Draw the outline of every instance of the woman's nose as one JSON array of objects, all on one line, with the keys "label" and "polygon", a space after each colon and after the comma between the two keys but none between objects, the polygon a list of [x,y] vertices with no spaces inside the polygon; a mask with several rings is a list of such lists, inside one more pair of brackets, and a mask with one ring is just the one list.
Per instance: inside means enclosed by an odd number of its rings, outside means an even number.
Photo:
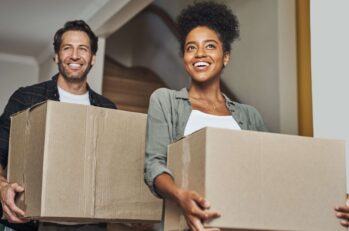
[{"label": "woman's nose", "polygon": [[205,51],[203,48],[199,47],[197,50],[196,55],[196,57],[201,57],[206,56],[206,52]]}]

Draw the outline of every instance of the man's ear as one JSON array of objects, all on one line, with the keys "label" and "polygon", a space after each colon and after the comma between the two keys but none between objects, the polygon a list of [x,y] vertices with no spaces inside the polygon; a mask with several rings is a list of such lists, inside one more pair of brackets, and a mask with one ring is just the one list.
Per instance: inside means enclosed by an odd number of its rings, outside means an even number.
[{"label": "man's ear", "polygon": [[95,64],[96,60],[96,55],[93,55],[92,58],[91,62],[91,66],[93,66]]},{"label": "man's ear", "polygon": [[53,56],[53,60],[57,65],[58,63],[58,55],[56,53],[54,57]]}]

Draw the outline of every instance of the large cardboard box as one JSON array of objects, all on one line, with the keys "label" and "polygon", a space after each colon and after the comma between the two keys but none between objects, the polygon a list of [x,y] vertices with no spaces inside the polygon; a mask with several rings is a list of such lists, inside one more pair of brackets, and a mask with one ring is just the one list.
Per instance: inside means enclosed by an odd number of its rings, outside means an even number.
[{"label": "large cardboard box", "polygon": [[10,147],[8,170],[8,178],[10,182],[17,182],[24,186],[25,190],[24,194],[20,196],[18,203],[20,207],[26,211],[26,217],[40,220],[61,221],[93,221],[97,220],[124,221],[157,221],[161,220],[162,205],[161,201],[152,195],[143,181],[143,169],[145,141],[146,114],[135,113],[97,107],[63,103],[52,101],[36,106],[17,114],[11,118]]},{"label": "large cardboard box", "polygon": [[[340,226],[333,209],[337,205],[344,204],[346,192],[345,179],[345,145],[343,141],[328,140],[258,132],[244,131],[236,131],[223,129],[205,128],[169,146],[168,165],[174,174],[176,184],[184,188],[195,190],[209,201],[213,208],[221,212],[222,216],[207,223],[208,227],[217,227],[235,230],[259,230],[308,231],[337,231],[346,229]],[[185,221],[176,205],[166,200],[165,213],[165,231],[174,230],[184,230]]]}]

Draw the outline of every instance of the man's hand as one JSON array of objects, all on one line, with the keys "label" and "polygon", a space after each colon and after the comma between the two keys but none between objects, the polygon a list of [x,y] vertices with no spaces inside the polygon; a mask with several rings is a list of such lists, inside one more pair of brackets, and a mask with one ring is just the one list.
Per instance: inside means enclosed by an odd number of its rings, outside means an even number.
[{"label": "man's hand", "polygon": [[16,183],[11,183],[11,184],[5,181],[1,181],[0,188],[0,198],[4,215],[9,222],[12,223],[24,223],[30,221],[27,219],[23,218],[25,214],[23,210],[22,210],[16,206],[14,201],[16,194],[24,191],[24,188]]},{"label": "man's hand", "polygon": [[220,214],[216,211],[207,211],[210,207],[209,203],[202,197],[194,191],[187,191],[183,190],[185,191],[181,191],[178,203],[182,209],[187,223],[191,231],[220,231],[216,228],[204,228],[202,222],[202,221],[209,220],[215,218],[220,217]]}]

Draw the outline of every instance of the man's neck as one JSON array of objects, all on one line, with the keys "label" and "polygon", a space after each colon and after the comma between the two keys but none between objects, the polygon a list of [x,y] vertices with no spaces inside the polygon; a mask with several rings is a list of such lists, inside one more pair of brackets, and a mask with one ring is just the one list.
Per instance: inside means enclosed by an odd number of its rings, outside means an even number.
[{"label": "man's neck", "polygon": [[57,81],[58,86],[64,90],[72,94],[79,95],[81,95],[87,92],[87,82],[85,81],[79,83],[75,83],[67,82],[64,78],[63,76],[59,75]]}]

